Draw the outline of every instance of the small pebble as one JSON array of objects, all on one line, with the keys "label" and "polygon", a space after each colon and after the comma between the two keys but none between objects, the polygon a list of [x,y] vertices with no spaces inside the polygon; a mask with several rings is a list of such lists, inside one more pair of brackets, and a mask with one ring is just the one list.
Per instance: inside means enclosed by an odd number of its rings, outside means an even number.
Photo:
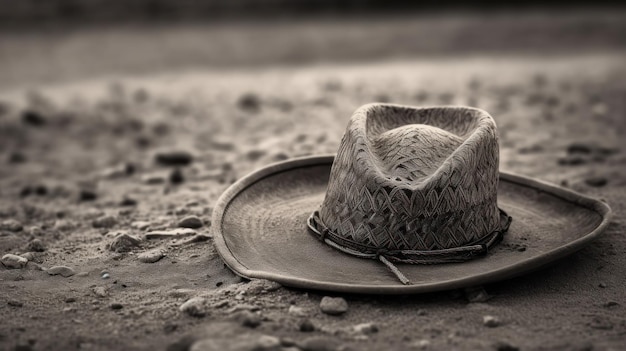
[{"label": "small pebble", "polygon": [[203,226],[203,223],[201,219],[196,216],[190,215],[192,216],[189,216],[185,217],[178,222],[178,227],[186,228],[195,229],[199,228]]},{"label": "small pebble", "polygon": [[110,278],[110,274],[108,273],[103,273],[101,276],[102,279],[108,279]]},{"label": "small pebble", "polygon": [[485,315],[487,316],[483,316],[483,325],[488,327],[493,328],[500,326],[501,323],[500,322],[498,318],[490,315]]},{"label": "small pebble", "polygon": [[479,287],[475,287],[465,288],[464,290],[466,299],[471,303],[481,302],[485,302],[491,299],[491,297],[482,286],[477,286]]},{"label": "small pebble", "polygon": [[92,289],[93,293],[98,297],[106,297],[108,296],[108,292],[105,287],[103,287],[99,286]]},{"label": "small pebble", "polygon": [[298,307],[294,305],[290,305],[289,310],[288,308],[288,313],[295,316],[303,317],[307,316],[307,313],[302,307]]},{"label": "small pebble", "polygon": [[238,322],[243,326],[249,328],[255,328],[261,325],[261,316],[258,314],[248,310],[242,310],[233,315],[233,319]]},{"label": "small pebble", "polygon": [[497,342],[493,345],[495,350],[498,351],[519,351],[519,348],[507,342],[501,341],[499,342]]},{"label": "small pebble", "polygon": [[134,236],[124,233],[119,233],[111,242],[108,246],[109,250],[115,252],[119,253],[131,251],[130,250],[135,247],[139,247],[141,240]]},{"label": "small pebble", "polygon": [[5,267],[17,269],[25,267],[28,262],[28,260],[27,259],[17,255],[11,254],[7,254],[2,257],[1,262]]},{"label": "small pebble", "polygon": [[331,315],[340,315],[348,311],[348,305],[345,299],[340,297],[335,298],[327,296],[322,298],[320,305],[320,310],[324,313]]},{"label": "small pebble", "polygon": [[95,190],[91,189],[81,189],[79,193],[79,200],[82,201],[93,201],[97,199],[97,194]]},{"label": "small pebble", "polygon": [[161,165],[170,166],[185,166],[191,164],[193,160],[193,156],[190,152],[181,150],[170,150],[168,151],[164,151],[158,152],[155,156],[155,161]]},{"label": "small pebble", "polygon": [[279,350],[281,345],[280,339],[274,336],[265,335],[261,335],[256,342],[256,344],[250,349],[253,350],[264,351],[268,351]]},{"label": "small pebble", "polygon": [[319,336],[311,337],[306,339],[297,346],[304,351],[336,351],[339,346],[339,342],[327,337]]},{"label": "small pebble", "polygon": [[187,228],[182,229],[150,231],[143,236],[146,240],[159,239],[164,239],[179,238],[191,236],[196,234],[195,230]]},{"label": "small pebble", "polygon": [[147,263],[154,263],[158,261],[164,257],[164,253],[162,249],[154,249],[142,253],[138,255],[138,258],[140,262]]},{"label": "small pebble", "polygon": [[154,174],[149,174],[142,176],[142,182],[149,185],[155,185],[162,184],[166,182],[166,177],[164,174],[160,173],[152,173]]},{"label": "small pebble", "polygon": [[46,250],[46,248],[42,241],[39,239],[38,238],[31,240],[27,245],[27,249],[31,251],[38,252],[42,252]]},{"label": "small pebble", "polygon": [[422,340],[418,340],[412,343],[411,342],[411,346],[415,347],[415,348],[424,350],[428,348],[429,347],[431,343],[430,340],[426,339],[420,339]]},{"label": "small pebble", "polygon": [[75,275],[76,273],[72,268],[65,266],[55,266],[46,270],[46,272],[50,275],[59,275],[63,277],[69,277]]},{"label": "small pebble", "polygon": [[8,305],[14,307],[23,307],[23,303],[20,301],[11,299],[7,301],[7,303]]},{"label": "small pebble", "polygon": [[69,297],[65,298],[64,302],[67,303],[72,303],[76,301],[77,300],[73,297]]},{"label": "small pebble", "polygon": [[131,223],[131,228],[132,228],[140,230],[146,230],[150,228],[151,224],[150,222],[144,221],[136,221]]},{"label": "small pebble", "polygon": [[237,104],[242,110],[244,110],[252,112],[258,112],[260,108],[261,102],[259,98],[256,94],[252,93],[247,93],[245,94],[244,94],[238,99]]},{"label": "small pebble", "polygon": [[112,310],[119,310],[123,308],[123,305],[119,303],[113,303],[109,305]]},{"label": "small pebble", "polygon": [[200,297],[195,297],[190,299],[184,303],[179,307],[179,311],[187,314],[193,317],[204,317],[206,314],[205,303],[205,299]]},{"label": "small pebble", "polygon": [[22,223],[14,219],[7,219],[1,222],[0,223],[0,229],[2,230],[6,230],[12,232],[18,232],[22,230],[23,228]]},{"label": "small pebble", "polygon": [[180,168],[175,168],[177,169],[172,170],[170,174],[169,175],[169,179],[170,183],[175,184],[180,184],[184,182],[185,178],[183,172]]},{"label": "small pebble", "polygon": [[39,112],[32,110],[24,110],[22,113],[21,118],[22,116],[22,122],[29,125],[39,127],[44,126],[47,122],[45,117]]},{"label": "small pebble", "polygon": [[104,215],[92,221],[92,226],[95,228],[110,228],[116,225],[117,224],[117,220],[114,216],[110,215]]},{"label": "small pebble", "polygon": [[365,323],[359,324],[354,326],[353,329],[356,333],[359,333],[367,335],[375,333],[379,330],[376,324],[369,322],[370,323]]},{"label": "small pebble", "polygon": [[136,206],[138,202],[136,201],[138,200],[125,196],[122,199],[119,204],[121,206]]},{"label": "small pebble", "polygon": [[310,319],[305,319],[300,323],[299,328],[299,330],[302,332],[312,332],[316,330],[315,326]]},{"label": "small pebble", "polygon": [[605,186],[608,182],[607,178],[603,177],[590,177],[592,178],[587,178],[585,181],[586,184],[593,187],[601,187]]}]

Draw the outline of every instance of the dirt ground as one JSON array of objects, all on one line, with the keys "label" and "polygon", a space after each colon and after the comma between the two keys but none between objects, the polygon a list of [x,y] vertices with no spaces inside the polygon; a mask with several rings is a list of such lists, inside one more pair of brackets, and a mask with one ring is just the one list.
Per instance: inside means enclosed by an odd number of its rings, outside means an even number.
[{"label": "dirt ground", "polygon": [[[626,51],[619,46],[576,53],[473,54],[349,63],[239,68],[164,70],[154,73],[84,76],[29,86],[2,86],[0,115],[0,255],[17,254],[30,260],[22,268],[0,267],[0,349],[15,350],[401,350],[483,350],[618,350],[626,348],[626,239],[626,152],[624,145],[626,122]],[[584,250],[541,270],[518,278],[483,286],[476,291],[452,291],[400,297],[345,295],[349,311],[337,317],[319,311],[321,298],[332,293],[296,290],[263,281],[246,282],[226,269],[211,243],[211,212],[217,198],[234,180],[266,164],[298,156],[335,152],[351,113],[360,105],[376,101],[416,105],[471,105],[490,111],[499,126],[502,170],[546,180],[607,201],[614,211],[614,219],[603,235]],[[497,325],[485,326],[484,316],[496,317]],[[193,298],[192,307],[181,312],[181,305]]]}]

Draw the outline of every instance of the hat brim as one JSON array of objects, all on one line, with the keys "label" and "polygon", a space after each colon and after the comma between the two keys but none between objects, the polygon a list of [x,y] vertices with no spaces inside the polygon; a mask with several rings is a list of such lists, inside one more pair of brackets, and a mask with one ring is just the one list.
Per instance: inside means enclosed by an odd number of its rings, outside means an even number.
[{"label": "hat brim", "polygon": [[213,227],[214,241],[219,253],[226,263],[235,273],[244,277],[269,279],[291,287],[342,292],[376,294],[405,294],[429,292],[479,285],[509,278],[529,272],[575,252],[600,235],[610,220],[611,210],[605,203],[547,183],[513,174],[501,173],[498,192],[498,206],[514,218],[503,240],[484,257],[465,262],[430,265],[399,264],[398,268],[411,280],[412,285],[403,285],[378,261],[355,257],[341,252],[321,242],[308,232],[306,222],[309,215],[318,208],[324,198],[334,155],[299,158],[271,165],[256,171],[234,183],[219,199],[213,213]]}]

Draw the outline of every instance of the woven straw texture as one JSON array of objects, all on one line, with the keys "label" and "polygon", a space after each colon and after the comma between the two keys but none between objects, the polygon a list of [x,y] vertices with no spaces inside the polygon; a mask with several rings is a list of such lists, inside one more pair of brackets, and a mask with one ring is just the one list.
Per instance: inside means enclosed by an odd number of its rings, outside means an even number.
[{"label": "woven straw texture", "polygon": [[334,235],[339,244],[361,252],[377,252],[381,250],[445,250],[479,243],[492,233],[501,229],[501,219],[497,203],[499,149],[495,122],[491,116],[482,110],[459,107],[415,108],[393,105],[371,104],[359,108],[351,118],[332,167],[327,192],[319,212],[319,219]]}]

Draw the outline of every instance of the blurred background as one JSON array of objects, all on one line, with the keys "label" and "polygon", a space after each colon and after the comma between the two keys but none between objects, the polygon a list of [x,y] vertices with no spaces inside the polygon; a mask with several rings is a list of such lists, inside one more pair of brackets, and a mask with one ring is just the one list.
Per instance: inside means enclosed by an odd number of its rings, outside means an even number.
[{"label": "blurred background", "polygon": [[145,73],[211,67],[232,67],[330,62],[377,61],[383,59],[404,59],[483,54],[572,54],[624,49],[626,45],[626,12],[607,1],[569,2],[567,6],[541,1],[424,1],[419,2],[370,0],[319,1],[307,0],[141,0],[112,1],[107,0],[2,0],[0,8],[0,88],[21,87],[44,82],[55,82],[111,74]]}]

